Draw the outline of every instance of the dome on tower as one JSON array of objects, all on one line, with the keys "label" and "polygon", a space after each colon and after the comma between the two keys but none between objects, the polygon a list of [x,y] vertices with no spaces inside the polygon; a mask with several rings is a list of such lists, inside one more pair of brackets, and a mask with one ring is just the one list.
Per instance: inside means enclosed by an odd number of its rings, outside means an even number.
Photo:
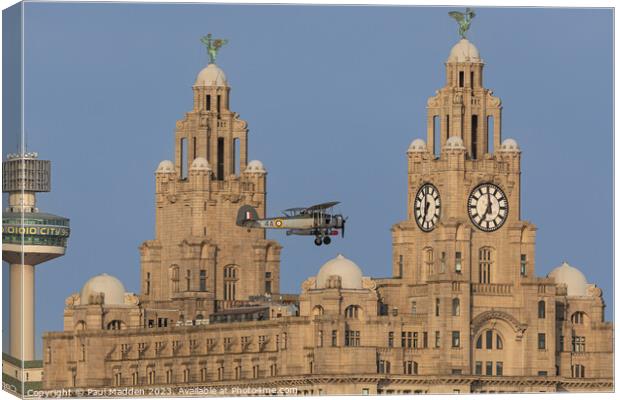
[{"label": "dome on tower", "polygon": [[567,287],[567,296],[585,296],[588,285],[586,278],[580,270],[570,265],[565,261],[563,264],[553,269],[547,276],[555,279],[556,283],[561,284],[565,284]]},{"label": "dome on tower", "polygon": [[500,149],[500,151],[514,152],[519,152],[520,150],[518,144],[515,139],[510,138],[506,138],[502,143]]},{"label": "dome on tower", "polygon": [[412,141],[408,148],[408,153],[411,152],[425,152],[427,151],[426,144],[424,140],[418,138]]},{"label": "dome on tower", "polygon": [[173,173],[175,172],[175,168],[173,163],[169,160],[164,160],[160,162],[156,171],[156,173]]},{"label": "dome on tower", "polygon": [[478,49],[470,42],[466,38],[462,38],[457,44],[452,47],[450,54],[447,61],[450,62],[482,62]]},{"label": "dome on tower", "polygon": [[190,170],[211,171],[211,168],[206,158],[202,157],[199,157],[195,158],[191,165]]},{"label": "dome on tower", "polygon": [[226,77],[223,71],[215,64],[212,63],[200,71],[196,79],[194,86],[227,86],[227,82]]},{"label": "dome on tower", "polygon": [[461,137],[457,136],[452,136],[448,138],[448,139],[445,143],[444,148],[451,149],[465,149],[464,144],[464,143]]},{"label": "dome on tower", "polygon": [[266,171],[261,161],[257,160],[253,160],[248,163],[246,168],[244,172],[255,173],[266,173]]},{"label": "dome on tower", "polygon": [[113,276],[104,273],[91,278],[85,283],[80,292],[80,304],[85,305],[90,304],[92,297],[103,293],[103,304],[110,305],[121,305],[125,304],[125,287],[119,279]]},{"label": "dome on tower", "polygon": [[341,278],[341,287],[344,289],[362,289],[362,270],[352,261],[339,254],[338,256],[326,262],[320,269],[316,277],[316,288],[325,288],[328,279],[332,276],[336,275]]}]

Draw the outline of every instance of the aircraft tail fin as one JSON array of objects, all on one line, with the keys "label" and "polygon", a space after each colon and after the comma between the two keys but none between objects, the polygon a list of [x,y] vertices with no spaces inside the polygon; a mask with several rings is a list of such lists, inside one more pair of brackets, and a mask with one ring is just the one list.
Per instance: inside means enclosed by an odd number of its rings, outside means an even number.
[{"label": "aircraft tail fin", "polygon": [[237,215],[236,224],[242,227],[254,227],[257,223],[256,221],[259,219],[258,214],[255,208],[251,206],[247,205],[243,205],[239,210]]}]

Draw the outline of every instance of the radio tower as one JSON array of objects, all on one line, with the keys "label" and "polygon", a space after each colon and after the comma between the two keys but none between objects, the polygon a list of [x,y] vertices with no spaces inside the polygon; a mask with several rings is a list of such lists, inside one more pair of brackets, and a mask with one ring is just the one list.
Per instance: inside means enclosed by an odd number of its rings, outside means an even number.
[{"label": "radio tower", "polygon": [[10,346],[10,356],[18,360],[23,369],[27,361],[35,359],[34,344],[34,266],[63,255],[64,255],[69,234],[69,219],[59,216],[40,212],[36,207],[36,192],[50,192],[50,160],[38,160],[38,154],[33,152],[32,153],[9,154],[2,167],[3,178],[2,191],[8,193],[8,208],[3,212],[2,235],[3,261],[9,263],[10,273],[10,332],[9,336]]}]

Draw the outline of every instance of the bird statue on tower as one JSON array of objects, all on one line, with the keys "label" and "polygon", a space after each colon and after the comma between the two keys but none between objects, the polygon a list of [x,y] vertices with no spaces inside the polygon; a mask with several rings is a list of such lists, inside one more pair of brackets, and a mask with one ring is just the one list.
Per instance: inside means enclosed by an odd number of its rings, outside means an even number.
[{"label": "bird statue on tower", "polygon": [[453,11],[449,12],[449,16],[455,19],[459,25],[459,33],[460,37],[464,39],[466,38],[465,33],[469,28],[472,20],[475,16],[475,14],[470,8],[466,8],[465,13],[457,11]]},{"label": "bird statue on tower", "polygon": [[209,64],[215,64],[216,59],[218,51],[223,45],[227,44],[228,40],[224,39],[216,38],[218,39],[212,39],[212,35],[210,32],[209,34],[201,38],[201,42],[206,45],[209,58]]}]

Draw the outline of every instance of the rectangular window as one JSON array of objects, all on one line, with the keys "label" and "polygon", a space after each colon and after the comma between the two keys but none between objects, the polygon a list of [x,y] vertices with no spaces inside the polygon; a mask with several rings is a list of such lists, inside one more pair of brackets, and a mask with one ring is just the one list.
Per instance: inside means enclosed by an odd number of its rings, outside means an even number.
[{"label": "rectangular window", "polygon": [[448,115],[446,115],[446,139],[450,137],[450,116]]},{"label": "rectangular window", "polygon": [[399,277],[403,278],[403,263],[404,263],[403,259],[403,255],[399,255],[399,260],[398,264],[399,268]]},{"label": "rectangular window", "polygon": [[440,315],[440,299],[438,298],[436,298],[435,305],[435,315],[438,316]]},{"label": "rectangular window", "polygon": [[197,138],[195,137],[193,137],[193,158],[191,159],[195,159],[197,156]]},{"label": "rectangular window", "polygon": [[210,95],[206,95],[206,110],[209,111],[211,110],[211,97]]},{"label": "rectangular window", "polygon": [[272,280],[271,282],[272,273],[270,272],[265,272],[265,293],[270,294],[272,291]]},{"label": "rectangular window", "polygon": [[464,87],[464,71],[459,71],[459,87]]},{"label": "rectangular window", "polygon": [[392,331],[388,333],[388,347],[390,347],[390,348],[394,347],[394,332]]},{"label": "rectangular window", "polygon": [[545,333],[539,333],[538,336],[538,349],[546,349],[546,337]]},{"label": "rectangular window", "polygon": [[482,362],[480,361],[476,361],[475,366],[475,375],[482,375]]},{"label": "rectangular window", "polygon": [[150,294],[150,290],[151,276],[150,272],[147,272],[146,275],[146,281],[145,294],[148,295]]},{"label": "rectangular window", "polygon": [[486,375],[492,375],[493,369],[493,363],[491,361],[487,361],[486,364],[486,372],[485,370]]},{"label": "rectangular window", "polygon": [[411,311],[412,315],[416,315],[417,313],[417,303],[416,301],[412,301],[411,304]]},{"label": "rectangular window", "polygon": [[440,151],[440,131],[439,120],[439,116],[435,115],[434,117],[433,115],[433,136],[434,140],[433,141],[434,145],[432,151],[434,155],[437,155]]},{"label": "rectangular window", "polygon": [[423,332],[423,348],[428,348],[428,332]]},{"label": "rectangular window", "polygon": [[233,141],[233,167],[234,169],[233,174],[237,174],[242,171],[240,171],[240,142],[238,138],[234,138]]},{"label": "rectangular window", "polygon": [[457,348],[460,347],[460,332],[458,331],[453,331],[452,334],[452,346],[453,348]]},{"label": "rectangular window", "polygon": [[527,258],[526,254],[521,254],[520,261],[520,272],[521,276],[526,276],[526,272]]},{"label": "rectangular window", "polygon": [[418,348],[418,332],[413,332],[413,348]]},{"label": "rectangular window", "polygon": [[462,257],[461,252],[456,252],[455,257],[455,270],[457,273],[461,273],[462,269]]},{"label": "rectangular window", "polygon": [[345,346],[350,347],[359,347],[360,343],[360,333],[361,332],[357,331],[346,330],[345,333]]},{"label": "rectangular window", "polygon": [[472,70],[470,73],[470,87],[474,88],[473,87],[475,86],[474,77],[474,73]]},{"label": "rectangular window", "polygon": [[337,330],[332,330],[332,338],[331,343],[332,347],[336,347],[337,345]]},{"label": "rectangular window", "polygon": [[502,376],[503,374],[503,362],[496,362],[496,375],[498,376]]},{"label": "rectangular window", "polygon": [[472,153],[471,155],[472,159],[477,159],[477,155],[478,135],[478,116],[476,115],[472,115],[471,118],[471,127],[472,149]]},{"label": "rectangular window", "polygon": [[452,369],[451,372],[452,375],[460,375],[462,374],[462,370],[460,369]]},{"label": "rectangular window", "polygon": [[537,375],[540,376],[547,376],[547,371],[538,371]]},{"label": "rectangular window", "polygon": [[200,270],[200,274],[199,289],[201,291],[205,291],[207,290],[206,285],[206,270]]},{"label": "rectangular window", "polygon": [[224,178],[224,138],[218,138],[217,141],[217,179],[219,180],[223,180]]},{"label": "rectangular window", "polygon": [[435,348],[439,348],[440,346],[440,331],[435,331]]},{"label": "rectangular window", "polygon": [[187,167],[188,169],[187,162],[188,164],[187,157],[187,138],[181,138],[180,143],[180,158],[179,156],[181,167],[181,179],[187,179]]},{"label": "rectangular window", "polygon": [[487,330],[485,335],[486,341],[486,348],[488,349],[492,349],[492,345],[493,331],[489,330]]},{"label": "rectangular window", "polygon": [[221,95],[217,95],[217,107],[218,119],[220,119],[221,105]]},{"label": "rectangular window", "polygon": [[581,352],[585,352],[586,345],[584,336],[573,336],[572,339],[572,351],[580,353]]},{"label": "rectangular window", "polygon": [[491,265],[492,261],[491,256],[491,249],[487,248],[481,248],[479,251],[479,283],[491,283],[490,274],[491,276]]}]

